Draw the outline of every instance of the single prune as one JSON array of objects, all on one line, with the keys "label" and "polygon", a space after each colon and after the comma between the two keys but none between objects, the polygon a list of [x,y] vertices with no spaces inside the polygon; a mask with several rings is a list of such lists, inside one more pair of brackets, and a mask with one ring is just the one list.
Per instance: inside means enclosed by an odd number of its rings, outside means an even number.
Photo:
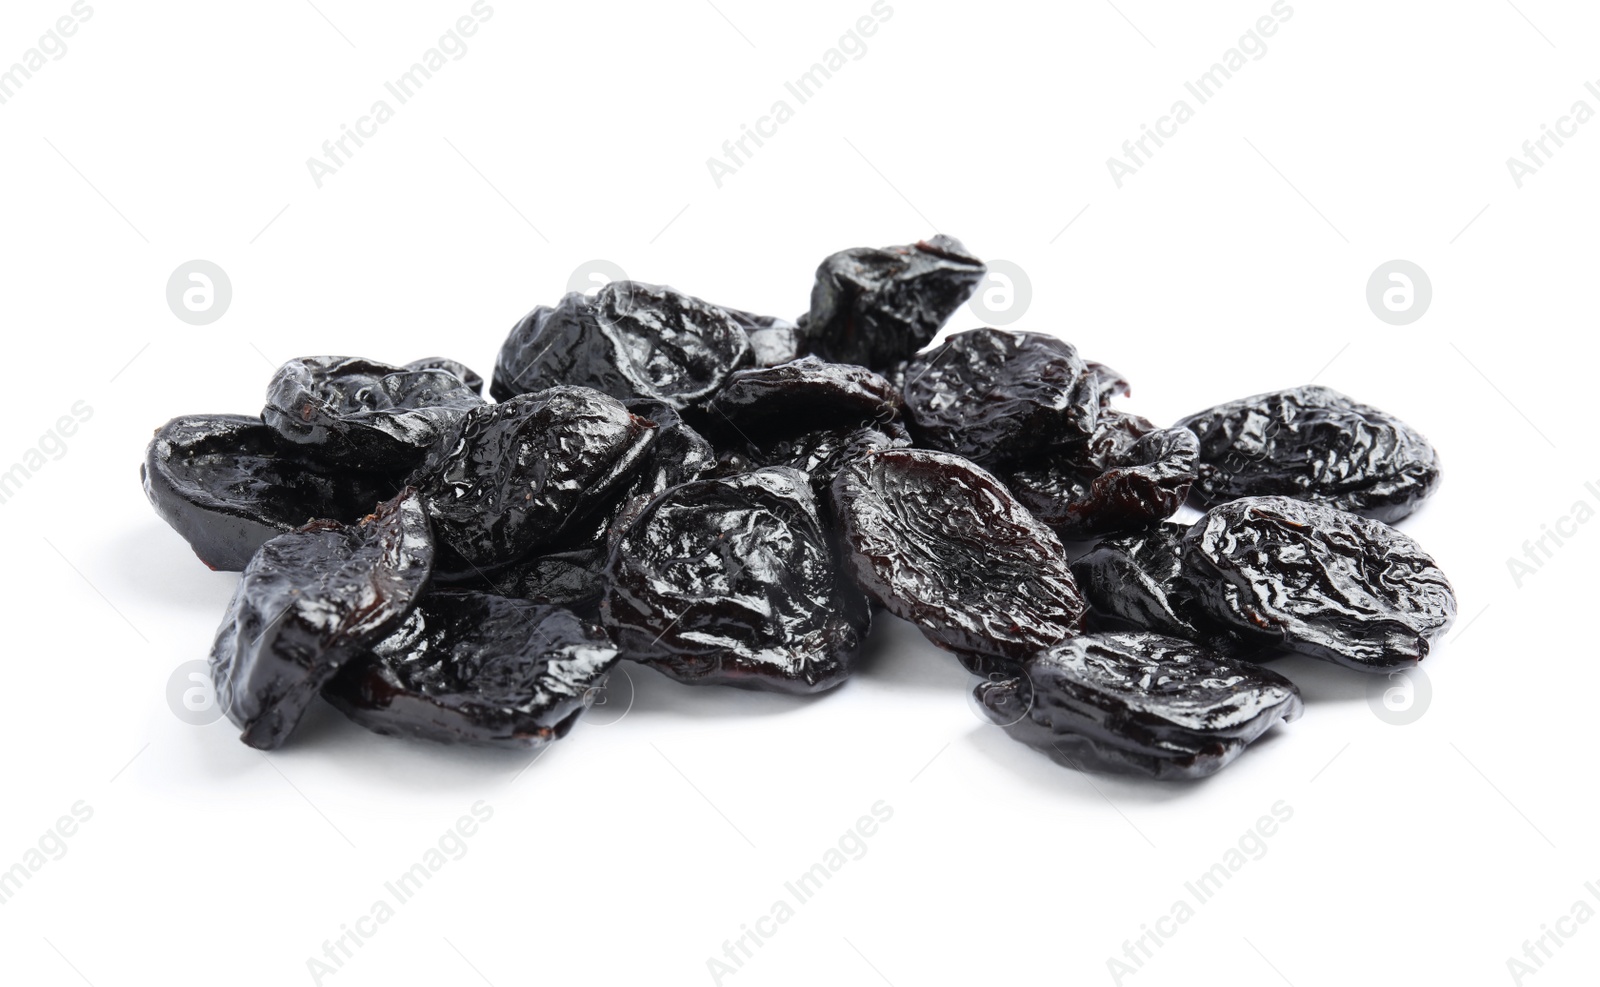
[{"label": "single prune", "polygon": [[774,435],[791,436],[803,432],[843,426],[886,424],[897,419],[903,399],[887,379],[860,366],[827,363],[810,355],[776,367],[746,370],[734,373],[706,406],[715,422],[718,417],[752,442]]},{"label": "single prune", "polygon": [[1085,360],[1085,365],[1095,382],[1100,407],[1104,409],[1109,408],[1113,399],[1118,396],[1131,396],[1131,384],[1122,374],[1103,364],[1090,360]]},{"label": "single prune", "polygon": [[1377,409],[1356,402],[1339,392],[1323,386],[1304,386],[1230,402],[1184,418],[1176,425],[1193,431],[1200,439],[1200,475],[1190,497],[1200,509],[1245,496],[1284,496],[1316,502],[1391,523],[1411,514],[1440,482],[1440,459],[1430,443],[1408,425]]},{"label": "single prune", "polygon": [[433,370],[442,370],[453,374],[463,381],[473,392],[482,395],[485,384],[484,379],[469,367],[457,361],[443,357],[428,357],[405,364],[404,369],[412,371]]},{"label": "single prune", "polygon": [[467,412],[484,404],[483,398],[453,372],[437,369],[412,370],[358,358],[323,356],[290,360],[279,369],[270,383],[262,419],[288,446],[324,462],[369,471],[405,472],[415,468]]},{"label": "single prune", "polygon": [[1009,488],[1032,513],[1067,539],[1079,539],[1145,527],[1172,515],[1182,506],[1195,477],[1198,443],[1194,435],[1185,429],[1156,429],[1147,419],[1108,409],[1101,411],[1093,437],[1086,443],[1042,454],[1020,468],[1004,474]]},{"label": "single prune", "polygon": [[248,563],[220,627],[209,660],[219,706],[242,731],[242,742],[260,749],[275,749],[285,742],[320,689],[346,661],[402,624],[429,582],[434,548],[427,519],[415,490],[407,489],[353,526],[321,520],[268,540]]},{"label": "single prune", "polygon": [[484,575],[554,544],[619,492],[648,453],[656,430],[652,423],[633,415],[616,399],[585,387],[558,386],[473,410],[461,423],[448,450],[430,461],[419,474],[418,485],[442,550],[449,549],[440,566],[450,573],[474,571]]},{"label": "single prune", "polygon": [[1102,540],[1071,564],[1071,570],[1089,605],[1091,625],[1125,626],[1209,644],[1213,629],[1207,620],[1195,612],[1181,580],[1183,539],[1189,525],[1161,523],[1142,530]]},{"label": "single prune", "polygon": [[806,476],[788,469],[762,469],[734,476],[690,482],[667,490],[649,503],[615,541],[608,564],[608,593],[602,604],[602,620],[627,657],[651,665],[674,679],[695,684],[729,684],[790,693],[815,693],[836,687],[851,674],[871,619],[865,600],[840,572]]},{"label": "single prune", "polygon": [[592,297],[570,292],[555,308],[538,307],[511,330],[497,361],[491,393],[499,400],[561,384],[587,386],[621,399],[648,398],[680,409],[701,403],[715,393],[729,374],[751,364],[750,346],[744,328],[727,310],[667,287],[623,280],[605,285]]},{"label": "single prune", "polygon": [[959,456],[935,451],[904,449],[871,453],[850,462],[834,480],[833,495],[847,568],[867,595],[896,615],[917,625],[932,642],[955,653],[1019,660],[1079,631],[1086,610],[1057,536],[1028,512],[995,477]]},{"label": "single prune", "polygon": [[973,293],[987,269],[956,239],[941,235],[912,245],[883,248],[856,248],[829,255],[817,270],[808,313],[799,326],[802,354],[813,354],[832,362],[862,365],[875,370],[885,368],[925,347],[949,318]]},{"label": "single prune", "polygon": [[800,334],[796,323],[779,317],[758,315],[753,313],[724,307],[725,311],[745,330],[750,345],[753,365],[757,367],[772,367],[795,360],[800,354]]},{"label": "single prune", "polygon": [[477,592],[437,591],[426,594],[402,626],[347,663],[323,689],[323,695],[353,721],[379,734],[470,745],[531,749],[565,736],[602,686],[617,658],[617,650],[601,630],[566,610]]},{"label": "single prune", "polygon": [[1148,633],[1090,634],[1065,641],[1025,660],[1017,676],[987,681],[978,686],[975,694],[989,716],[1014,738],[1075,769],[1135,773],[1162,780],[1201,778],[1222,769],[1274,723],[1299,718],[1304,704],[1294,684],[1273,671],[1176,639]]},{"label": "single prune", "polygon": [[904,397],[911,430],[919,445],[955,453],[987,467],[1026,463],[1050,451],[1084,443],[1094,435],[1100,407],[1101,378],[1090,370],[1072,345],[1047,334],[984,328],[953,334],[941,344],[910,359],[904,369]]},{"label": "single prune", "polygon": [[281,447],[260,419],[234,415],[194,415],[175,418],[156,431],[140,469],[144,490],[159,515],[187,541],[201,561],[214,570],[240,571],[265,541],[317,518],[354,522],[395,490],[361,471],[328,467],[310,462]]},{"label": "single prune", "polygon": [[1211,509],[1184,536],[1182,574],[1198,610],[1210,620],[1264,645],[1289,649],[1357,669],[1379,672],[1412,666],[1428,654],[1431,642],[1453,622],[1457,608],[1453,589],[1432,558],[1411,538],[1382,522],[1321,505],[1282,497],[1255,497],[1236,500]]}]

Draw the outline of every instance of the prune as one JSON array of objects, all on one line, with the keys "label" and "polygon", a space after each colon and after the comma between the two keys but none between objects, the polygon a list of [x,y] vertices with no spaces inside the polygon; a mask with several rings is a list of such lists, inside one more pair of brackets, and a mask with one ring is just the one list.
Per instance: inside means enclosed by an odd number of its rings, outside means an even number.
[{"label": "prune", "polygon": [[1194,478],[1199,445],[1193,433],[1183,429],[1157,429],[1144,418],[1108,409],[1101,411],[1094,435],[1087,443],[1043,454],[1024,467],[1005,474],[1006,482],[1018,499],[1040,520],[1056,529],[1063,538],[1078,539],[1144,527],[1173,515],[1183,504]]},{"label": "prune", "polygon": [[904,399],[911,430],[920,445],[961,455],[987,467],[1026,462],[1052,450],[1083,443],[1094,436],[1103,388],[1101,378],[1088,367],[1071,344],[1046,334],[984,328],[954,334],[935,347],[910,359],[905,366]]},{"label": "prune", "polygon": [[651,448],[656,429],[652,423],[630,414],[620,401],[588,388],[560,386],[473,410],[461,423],[448,451],[428,463],[417,480],[440,546],[450,551],[440,564],[447,571],[488,573],[554,544],[621,489]]},{"label": "prune", "polygon": [[801,354],[814,354],[830,362],[858,364],[878,371],[926,347],[946,321],[973,293],[987,269],[958,240],[942,235],[912,245],[883,248],[855,248],[828,256],[817,269],[809,312],[800,324]]},{"label": "prune", "polygon": [[268,540],[248,563],[217,634],[209,661],[219,705],[242,731],[241,740],[254,748],[275,749],[284,743],[322,687],[349,659],[402,624],[429,582],[434,547],[426,516],[416,492],[408,488],[353,526],[321,520]]},{"label": "prune", "polygon": [[846,427],[807,432],[794,436],[752,444],[744,460],[754,466],[775,466],[792,468],[804,473],[811,479],[814,492],[825,502],[830,501],[833,480],[846,464],[868,453],[911,445],[909,437],[897,422],[884,427]]},{"label": "prune", "polygon": [[353,522],[395,491],[359,471],[334,469],[311,463],[278,446],[273,433],[259,419],[233,415],[195,415],[176,418],[159,428],[148,447],[140,472],[144,490],[159,515],[185,539],[203,563],[215,570],[240,571],[265,541],[317,518]]},{"label": "prune", "polygon": [[555,308],[538,307],[511,330],[497,361],[491,393],[499,400],[561,384],[587,386],[621,399],[648,398],[682,409],[706,401],[732,372],[750,365],[752,352],[744,328],[727,310],[667,287],[624,281],[606,284],[592,297],[570,292]]},{"label": "prune", "polygon": [[403,368],[411,371],[442,370],[453,374],[463,381],[471,391],[481,395],[485,385],[484,379],[477,373],[458,361],[442,357],[430,357],[410,362]]},{"label": "prune", "polygon": [[745,330],[750,345],[753,365],[757,367],[772,367],[795,360],[800,356],[800,335],[797,323],[772,316],[766,316],[724,307],[725,311]]},{"label": "prune", "polygon": [[1453,589],[1432,558],[1412,539],[1384,523],[1322,505],[1281,497],[1242,498],[1212,509],[1185,533],[1181,572],[1199,611],[1212,621],[1251,639],[1358,669],[1379,672],[1413,666],[1429,652],[1431,641],[1451,625],[1457,608]]},{"label": "prune", "polygon": [[349,661],[323,689],[323,696],[359,725],[381,734],[479,746],[532,749],[566,736],[604,682],[619,653],[603,632],[567,610],[476,592],[437,591],[427,594],[399,629],[370,647],[368,652]]},{"label": "prune", "polygon": [[1189,642],[1149,633],[1087,635],[1067,640],[1025,660],[1018,676],[983,682],[975,694],[988,715],[1014,738],[1073,768],[1139,774],[1162,780],[1194,779],[1213,774],[1235,759],[1247,745],[1279,720],[1293,721],[1304,708],[1296,686],[1279,674],[1244,661],[1230,659]]},{"label": "prune", "polygon": [[1118,395],[1131,396],[1131,384],[1122,374],[1103,364],[1090,360],[1085,360],[1086,367],[1095,381],[1100,407],[1104,409],[1109,408],[1112,401]]},{"label": "prune", "polygon": [[405,473],[416,466],[469,410],[483,406],[484,400],[453,372],[436,369],[411,370],[359,358],[327,356],[294,359],[281,366],[270,383],[262,419],[287,445],[321,461],[356,469]]},{"label": "prune", "polygon": [[842,425],[888,423],[898,416],[902,403],[901,396],[887,379],[860,366],[828,363],[810,356],[775,367],[740,371],[730,376],[720,391],[709,401],[708,410],[715,416],[719,415],[742,435],[753,440],[775,434],[790,435]]},{"label": "prune", "polygon": [[538,554],[484,574],[476,572],[436,574],[435,585],[446,584],[450,591],[474,591],[567,609],[587,619],[598,617],[599,602],[605,591],[604,571],[608,553],[603,540],[586,546]]},{"label": "prune", "polygon": [[694,684],[727,684],[800,694],[821,692],[841,684],[851,674],[871,617],[864,599],[841,575],[806,476],[789,469],[762,469],[733,476],[684,483],[657,496],[633,519],[612,548],[607,570],[609,590],[602,604],[602,621],[628,658],[649,664],[675,679]]},{"label": "prune", "polygon": [[1200,439],[1199,479],[1191,490],[1191,500],[1201,509],[1240,497],[1278,495],[1316,502],[1391,523],[1411,514],[1440,482],[1440,459],[1431,444],[1408,425],[1377,409],[1359,403],[1328,387],[1304,386],[1230,402],[1184,418],[1176,425],[1193,431]]},{"label": "prune", "polygon": [[955,653],[1019,660],[1076,633],[1082,625],[1086,605],[1073,579],[1058,537],[1023,508],[998,479],[959,456],[935,451],[907,449],[872,453],[850,462],[834,480],[833,495],[847,567],[866,594],[894,614],[917,625],[932,642]]}]

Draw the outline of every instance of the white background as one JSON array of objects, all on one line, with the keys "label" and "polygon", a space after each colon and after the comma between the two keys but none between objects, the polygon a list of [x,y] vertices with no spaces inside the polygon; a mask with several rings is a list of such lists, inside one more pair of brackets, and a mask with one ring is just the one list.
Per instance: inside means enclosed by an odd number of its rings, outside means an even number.
[{"label": "white background", "polygon": [[[1594,591],[1600,524],[1583,525],[1518,587],[1506,563],[1583,501],[1600,508],[1594,417],[1597,120],[1518,189],[1505,164],[1600,79],[1599,12],[1579,2],[1293,3],[1293,18],[1119,190],[1105,166],[1270,9],[1270,2],[894,3],[865,48],[718,189],[706,165],[869,10],[869,0],[774,5],[738,0],[519,6],[499,0],[475,37],[319,190],[305,166],[471,7],[469,1],[98,4],[66,48],[0,106],[0,293],[7,345],[0,469],[22,460],[79,400],[94,414],[0,509],[7,568],[0,869],[19,861],[77,801],[94,814],[0,911],[0,980],[21,984],[302,984],[321,952],[480,799],[493,818],[325,984],[713,983],[707,965],[879,800],[894,817],[724,984],[1114,983],[1108,964],[1280,800],[1293,817],[1124,984],[1509,983],[1513,957],[1600,882],[1593,832]],[[680,686],[641,669],[596,714],[540,759],[430,748],[371,736],[320,708],[280,753],[250,751],[226,722],[191,727],[168,708],[169,677],[205,653],[236,577],[205,571],[143,501],[136,470],[152,428],[180,412],[256,412],[271,368],[292,355],[341,352],[398,362],[442,352],[488,372],[505,329],[596,257],[714,300],[791,316],[805,309],[814,265],[836,248],[909,242],[938,230],[1027,272],[1033,299],[1017,327],[1057,332],[1134,380],[1132,409],[1162,422],[1220,401],[1315,379],[1398,414],[1435,440],[1447,468],[1441,491],[1403,527],[1438,557],[1459,590],[1462,618],[1424,665],[1433,695],[1415,723],[1395,727],[1373,712],[1366,677],[1296,659],[1277,666],[1302,685],[1309,709],[1205,784],[1161,785],[1073,774],[979,721],[965,699],[972,680],[908,626],[885,619],[859,677],[815,701]],[[1409,327],[1381,323],[1364,301],[1368,275],[1398,257],[1431,274],[1433,306]],[[163,295],[174,268],[202,257],[231,275],[232,307],[209,327],[180,323]],[[1589,921],[1524,983],[1591,984],[1600,965],[1600,921]],[[25,52],[71,4],[10,0],[0,10],[0,67]]]}]

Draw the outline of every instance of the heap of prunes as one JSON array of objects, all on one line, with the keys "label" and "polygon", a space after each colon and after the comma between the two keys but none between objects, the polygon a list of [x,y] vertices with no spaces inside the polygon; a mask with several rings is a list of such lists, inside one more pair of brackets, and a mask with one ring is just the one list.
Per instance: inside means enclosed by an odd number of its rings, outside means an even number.
[{"label": "heap of prunes", "polygon": [[[837,252],[818,267],[809,310],[793,322],[713,304],[667,287],[623,280],[534,309],[511,329],[489,384],[457,361],[435,357],[398,365],[338,355],[292,359],[272,377],[260,415],[184,415],[158,429],[140,472],[150,502],[210,568],[243,573],[209,656],[218,700],[251,747],[278,748],[318,696],[379,734],[528,749],[566,735],[622,660],[646,664],[681,682],[813,694],[838,687],[855,672],[878,611],[909,621],[979,677],[978,704],[1014,738],[1076,768],[1190,779],[1218,771],[1274,723],[1301,715],[1297,687],[1260,662],[1291,651],[1377,674],[1414,666],[1455,616],[1455,596],[1440,569],[1414,541],[1391,527],[1434,491],[1441,475],[1433,447],[1404,423],[1325,387],[1300,387],[1222,404],[1164,428],[1115,406],[1128,380],[1053,335],[979,328],[932,340],[981,282],[986,268],[960,242],[942,235],[913,245]],[[1168,521],[1186,502],[1206,513],[1190,526]]]}]

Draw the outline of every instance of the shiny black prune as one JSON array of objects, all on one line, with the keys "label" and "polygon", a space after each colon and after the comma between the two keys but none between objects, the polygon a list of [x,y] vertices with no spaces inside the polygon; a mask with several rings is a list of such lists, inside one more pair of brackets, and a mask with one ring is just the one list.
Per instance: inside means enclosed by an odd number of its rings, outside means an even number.
[{"label": "shiny black prune", "polygon": [[907,358],[929,343],[948,319],[973,294],[987,268],[956,239],[941,235],[912,245],[883,248],[854,248],[826,257],[817,270],[808,313],[799,325],[802,354],[812,354],[833,362],[855,364],[878,370]]},{"label": "shiny black prune", "polygon": [[568,610],[477,592],[435,591],[425,595],[402,626],[347,663],[322,690],[323,696],[358,724],[380,734],[478,746],[535,749],[566,735],[605,681],[619,654],[604,632]]},{"label": "shiny black prune", "polygon": [[828,363],[810,355],[775,367],[746,370],[732,374],[706,407],[716,421],[716,415],[753,442],[774,434],[788,435],[845,425],[886,424],[897,419],[902,405],[901,395],[887,379],[860,366]]},{"label": "shiny black prune", "polygon": [[1457,607],[1452,587],[1435,562],[1415,541],[1385,523],[1328,507],[1283,497],[1242,498],[1212,509],[1184,535],[1181,573],[1198,610],[1208,619],[1264,646],[1281,647],[1357,669],[1378,672],[1413,666],[1427,655],[1432,641],[1453,622]]},{"label": "shiny black prune", "polygon": [[1104,364],[1091,360],[1085,360],[1085,365],[1089,373],[1094,380],[1100,407],[1104,409],[1109,408],[1114,398],[1118,396],[1131,396],[1131,384],[1122,374]]},{"label": "shiny black prune", "polygon": [[884,427],[843,427],[805,433],[756,443],[749,446],[743,460],[751,468],[758,466],[788,467],[806,474],[811,480],[814,491],[823,502],[831,502],[832,482],[842,468],[852,461],[871,452],[910,446],[910,438],[897,422]]},{"label": "shiny black prune", "polygon": [[1046,334],[986,328],[952,334],[943,343],[910,359],[904,369],[904,397],[910,428],[919,445],[955,453],[987,467],[1025,463],[1047,452],[1087,442],[1095,433],[1103,385],[1070,344]]},{"label": "shiny black prune", "polygon": [[407,363],[403,369],[414,371],[433,370],[442,370],[453,374],[463,381],[471,391],[481,395],[485,386],[485,380],[469,367],[455,360],[443,357],[428,357]]},{"label": "shiny black prune", "polygon": [[1114,626],[1120,625],[1209,644],[1210,625],[1194,613],[1181,579],[1183,538],[1190,526],[1166,522],[1136,532],[1104,539],[1072,563],[1070,568],[1089,605],[1091,625],[1104,622]]},{"label": "shiny black prune", "polygon": [[273,750],[283,744],[321,688],[352,656],[401,625],[429,583],[435,547],[420,499],[408,488],[353,526],[322,520],[268,540],[248,563],[217,634],[209,660],[219,706],[242,731],[240,740],[253,747]]},{"label": "shiny black prune", "polygon": [[157,429],[140,470],[144,491],[159,515],[187,541],[201,561],[214,570],[240,571],[265,541],[317,518],[354,522],[397,489],[361,472],[314,464],[282,448],[260,419],[234,415],[192,415],[176,418]]},{"label": "shiny black prune", "polygon": [[752,364],[756,367],[773,367],[799,358],[801,341],[799,329],[795,322],[777,317],[760,315],[740,310],[723,307],[725,311],[745,330],[751,348]]},{"label": "shiny black prune", "polygon": [[614,542],[608,565],[608,593],[602,604],[602,621],[628,658],[649,664],[675,679],[694,684],[725,684],[807,695],[838,686],[851,674],[871,619],[865,600],[840,572],[806,476],[788,469],[762,469],[727,477],[695,481],[669,489],[651,501]]},{"label": "shiny black prune", "polygon": [[1003,474],[1010,489],[1033,514],[1068,539],[1084,539],[1098,535],[1142,528],[1171,516],[1182,506],[1194,481],[1199,442],[1188,429],[1156,429],[1147,419],[1107,409],[1101,411],[1093,437],[1086,443],[1038,455],[1023,467]]},{"label": "shiny black prune", "polygon": [[597,619],[599,603],[605,592],[605,565],[608,555],[605,542],[601,540],[581,547],[538,554],[487,573],[436,573],[435,585],[446,585],[450,591],[469,590],[571,610],[586,619]]},{"label": "shiny black prune", "polygon": [[358,358],[323,356],[290,360],[279,369],[269,384],[262,420],[289,446],[326,463],[374,472],[402,474],[416,467],[469,410],[484,406],[483,398],[454,373],[437,369],[413,370]]},{"label": "shiny black prune", "polygon": [[727,310],[667,287],[629,281],[607,283],[592,297],[570,292],[555,308],[538,307],[512,329],[498,357],[490,393],[499,400],[561,384],[586,386],[621,399],[651,398],[681,410],[707,400],[731,373],[750,365],[752,351],[744,329]]},{"label": "shiny black prune", "polygon": [[1086,609],[1056,535],[1024,509],[997,478],[957,455],[917,449],[874,452],[850,462],[834,480],[833,495],[847,568],[867,595],[892,613],[917,625],[932,642],[958,654],[1019,660],[1080,631]]},{"label": "shiny black prune", "polygon": [[1298,719],[1304,707],[1296,686],[1279,674],[1245,661],[1232,659],[1186,641],[1147,633],[1091,634],[1067,640],[1025,660],[1017,676],[987,681],[977,687],[976,696],[983,709],[1014,738],[1075,769],[1140,774],[1162,781],[1208,777],[1228,764],[1274,723]]},{"label": "shiny black prune", "polygon": [[449,572],[487,574],[556,544],[620,491],[649,453],[656,431],[652,423],[631,414],[620,401],[589,388],[560,386],[475,409],[461,423],[449,449],[429,462],[419,474],[417,482],[442,551],[441,567]]},{"label": "shiny black prune", "polygon": [[1391,523],[1411,514],[1436,488],[1440,480],[1439,457],[1429,441],[1400,420],[1324,386],[1305,386],[1249,397],[1188,416],[1176,423],[1199,436],[1201,465],[1190,499],[1201,509],[1244,496],[1285,496],[1316,502]]}]

